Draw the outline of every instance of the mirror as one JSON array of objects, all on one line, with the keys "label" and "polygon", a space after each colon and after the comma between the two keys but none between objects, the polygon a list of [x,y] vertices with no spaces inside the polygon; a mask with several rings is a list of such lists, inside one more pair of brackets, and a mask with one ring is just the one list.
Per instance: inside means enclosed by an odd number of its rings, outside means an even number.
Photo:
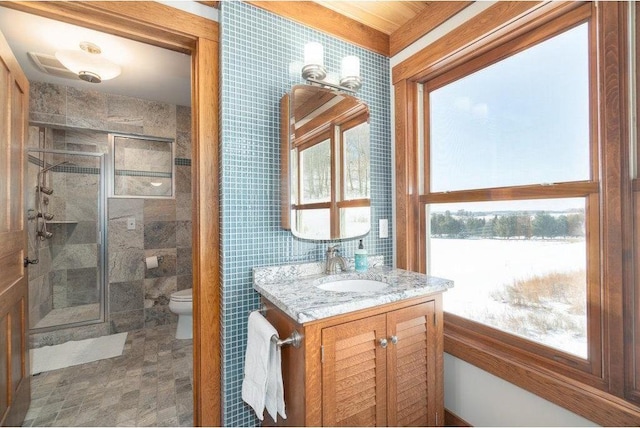
[{"label": "mirror", "polygon": [[369,110],[367,105],[353,96],[325,87],[309,85],[297,85],[281,98],[281,226],[291,231],[295,237],[314,240],[327,240],[353,238],[369,233],[371,217],[370,205],[370,159]]},{"label": "mirror", "polygon": [[112,177],[110,196],[115,197],[174,198],[174,181],[175,173],[173,140],[160,138],[125,135],[109,134],[112,163]]}]

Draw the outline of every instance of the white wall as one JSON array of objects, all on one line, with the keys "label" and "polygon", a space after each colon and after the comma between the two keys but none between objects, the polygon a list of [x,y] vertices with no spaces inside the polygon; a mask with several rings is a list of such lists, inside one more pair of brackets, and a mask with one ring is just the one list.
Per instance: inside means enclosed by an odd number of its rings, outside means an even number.
[{"label": "white wall", "polygon": [[445,407],[450,411],[474,426],[599,426],[590,421],[510,383],[449,354],[445,354],[444,374],[445,380]]},{"label": "white wall", "polygon": [[[474,426],[598,426],[588,420],[466,362],[451,355],[445,354],[444,366],[445,408]],[[391,68],[424,48],[466,21],[495,3],[494,1],[479,1],[468,7],[452,18],[391,58],[390,63]],[[391,98],[392,130],[395,122],[394,100]],[[395,144],[395,136],[392,134],[392,144]],[[394,246],[394,264],[396,259]],[[394,91],[392,87],[391,93],[393,98]],[[391,157],[395,157],[394,150]],[[391,165],[395,165],[394,158]],[[392,188],[395,190],[395,181]]]}]

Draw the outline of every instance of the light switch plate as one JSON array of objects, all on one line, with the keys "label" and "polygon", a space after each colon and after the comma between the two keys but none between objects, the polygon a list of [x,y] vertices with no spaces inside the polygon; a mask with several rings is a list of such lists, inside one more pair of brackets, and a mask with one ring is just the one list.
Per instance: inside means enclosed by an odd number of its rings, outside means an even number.
[{"label": "light switch plate", "polygon": [[379,237],[382,238],[387,238],[389,237],[388,224],[388,219],[380,219],[379,222]]},{"label": "light switch plate", "polygon": [[127,219],[127,229],[130,230],[135,230],[136,226],[136,221],[135,217],[131,217]]}]

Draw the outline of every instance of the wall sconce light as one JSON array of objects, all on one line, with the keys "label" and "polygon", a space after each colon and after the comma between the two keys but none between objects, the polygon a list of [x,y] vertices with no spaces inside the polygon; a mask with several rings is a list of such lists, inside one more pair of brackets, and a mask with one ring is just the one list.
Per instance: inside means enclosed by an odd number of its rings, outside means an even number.
[{"label": "wall sconce light", "polygon": [[305,45],[304,56],[305,61],[302,70],[302,76],[306,79],[311,78],[317,80],[323,80],[326,76],[326,70],[324,66],[323,51],[323,47],[320,43],[314,42],[310,42]]},{"label": "wall sconce light", "polygon": [[348,56],[342,59],[339,85],[338,85],[323,79],[327,78],[327,72],[324,66],[323,49],[322,45],[317,42],[310,42],[305,45],[304,54],[304,65],[302,69],[302,77],[310,82],[353,93],[361,87],[362,83],[360,75],[360,62],[358,57],[354,56]]},{"label": "wall sconce light", "polygon": [[341,74],[340,85],[348,88],[352,90],[357,91],[361,87],[360,68],[360,62],[358,57],[354,56],[347,56],[342,59],[341,64]]},{"label": "wall sconce light", "polygon": [[77,74],[80,79],[92,83],[99,83],[105,80],[109,80],[114,78],[121,74],[121,68],[101,55],[101,51],[100,47],[90,42],[81,42],[79,46],[81,50],[63,50],[55,53],[56,58],[67,68],[71,71]]}]

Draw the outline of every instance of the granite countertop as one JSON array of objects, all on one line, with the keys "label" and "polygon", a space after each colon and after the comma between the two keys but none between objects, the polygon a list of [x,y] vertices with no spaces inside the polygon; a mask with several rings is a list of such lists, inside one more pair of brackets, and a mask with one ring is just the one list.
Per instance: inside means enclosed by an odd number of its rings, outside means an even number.
[{"label": "granite countertop", "polygon": [[[410,271],[382,266],[372,266],[364,273],[355,272],[351,261],[349,271],[331,275],[321,273],[324,263],[312,263],[260,268],[254,268],[254,289],[300,324],[402,300],[442,292],[453,287],[453,281]],[[378,291],[362,292],[344,292],[326,291],[316,286],[320,284],[342,279],[368,279],[387,283],[388,287]]]}]

